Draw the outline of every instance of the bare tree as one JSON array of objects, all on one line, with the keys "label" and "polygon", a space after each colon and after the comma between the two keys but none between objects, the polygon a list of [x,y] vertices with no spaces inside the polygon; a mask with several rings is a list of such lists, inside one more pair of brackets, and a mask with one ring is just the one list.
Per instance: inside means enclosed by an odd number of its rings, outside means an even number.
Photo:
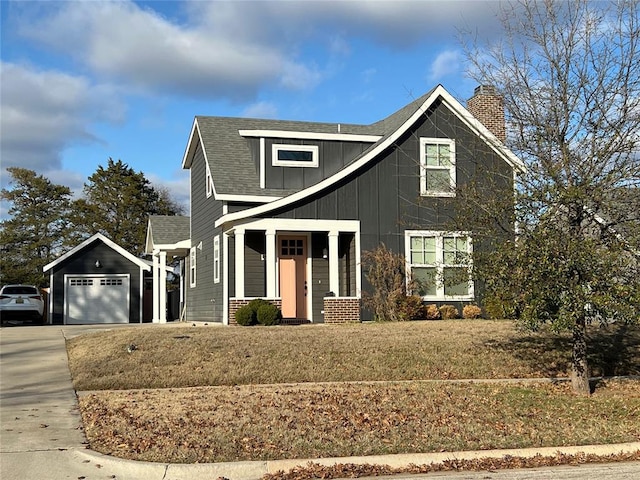
[{"label": "bare tree", "polygon": [[573,337],[573,365],[572,384],[576,392],[588,394],[590,390],[587,360],[587,325],[594,321],[637,321],[640,301],[638,278],[631,273],[639,246],[630,239],[637,238],[638,217],[624,198],[637,197],[640,180],[640,32],[639,4],[632,0],[601,2],[578,0],[568,2],[524,0],[501,5],[499,14],[505,34],[497,42],[483,41],[466,32],[461,35],[471,69],[470,74],[480,85],[492,85],[504,99],[508,129],[507,146],[526,163],[527,172],[519,176],[517,187],[518,242],[506,242],[485,261],[476,262],[488,280],[486,294],[489,299],[507,302],[524,324],[533,329],[546,322],[557,330],[570,330]]}]

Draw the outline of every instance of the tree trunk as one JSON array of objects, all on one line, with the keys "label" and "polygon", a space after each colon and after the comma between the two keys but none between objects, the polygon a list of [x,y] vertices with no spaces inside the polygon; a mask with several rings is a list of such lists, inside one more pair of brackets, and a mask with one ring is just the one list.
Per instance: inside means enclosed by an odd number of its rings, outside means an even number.
[{"label": "tree trunk", "polygon": [[572,370],[571,381],[574,393],[582,395],[591,395],[589,379],[589,374],[587,358],[586,323],[584,317],[577,320],[573,328],[572,357]]}]

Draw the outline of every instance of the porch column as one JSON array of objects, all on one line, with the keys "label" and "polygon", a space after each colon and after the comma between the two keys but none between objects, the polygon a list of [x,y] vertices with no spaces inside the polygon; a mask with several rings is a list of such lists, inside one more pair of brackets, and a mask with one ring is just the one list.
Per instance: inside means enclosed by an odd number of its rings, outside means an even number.
[{"label": "porch column", "polygon": [[159,251],[154,251],[152,255],[152,261],[153,287],[152,291],[153,305],[153,310],[152,323],[158,323],[159,321],[160,290],[159,287],[159,257],[158,259]]},{"label": "porch column", "polygon": [[330,231],[328,235],[329,245],[329,289],[336,297],[340,295],[339,284],[339,273],[338,250],[338,245],[339,231]]},{"label": "porch column", "polygon": [[166,295],[167,291],[166,284],[167,278],[166,265],[166,261],[167,255],[166,251],[161,251],[159,261],[160,266],[159,277],[159,289],[160,287],[159,296],[159,323],[166,323]]},{"label": "porch column", "polygon": [[277,296],[276,279],[276,234],[275,229],[270,229],[265,231],[265,246],[266,254],[265,258],[266,266],[266,298],[272,299]]},{"label": "porch column", "polygon": [[234,231],[235,245],[235,298],[243,298],[245,294],[244,267],[244,257],[245,237],[245,233],[244,229],[238,229]]}]

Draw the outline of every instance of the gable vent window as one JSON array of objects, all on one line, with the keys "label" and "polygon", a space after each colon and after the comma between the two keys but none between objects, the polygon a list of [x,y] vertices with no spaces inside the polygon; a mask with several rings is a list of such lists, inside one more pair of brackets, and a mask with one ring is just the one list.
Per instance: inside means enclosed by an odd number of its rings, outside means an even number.
[{"label": "gable vent window", "polygon": [[296,145],[274,144],[272,147],[272,166],[299,167],[318,167],[319,147],[314,145]]}]

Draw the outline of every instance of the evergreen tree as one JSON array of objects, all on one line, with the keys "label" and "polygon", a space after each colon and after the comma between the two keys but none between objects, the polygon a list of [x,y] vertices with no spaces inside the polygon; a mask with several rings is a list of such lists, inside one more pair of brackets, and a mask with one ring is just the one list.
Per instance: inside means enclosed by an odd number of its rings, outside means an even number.
[{"label": "evergreen tree", "polygon": [[90,176],[84,186],[84,198],[77,201],[75,206],[78,229],[88,235],[100,232],[137,257],[143,252],[148,219],[150,215],[173,215],[181,213],[180,209],[163,190],[154,188],[142,172],[136,172],[121,160],[115,161],[109,158],[106,168],[99,166],[95,173]]},{"label": "evergreen tree", "polygon": [[0,192],[1,199],[10,203],[8,211],[10,218],[1,222],[0,241],[2,252],[0,256],[0,276],[2,284],[21,283],[45,286],[48,281],[42,270],[45,265],[55,259],[62,251],[68,241],[71,230],[70,218],[71,192],[68,187],[54,184],[42,175],[37,175],[34,171],[16,167],[11,167],[6,169],[11,177],[10,186]]}]

